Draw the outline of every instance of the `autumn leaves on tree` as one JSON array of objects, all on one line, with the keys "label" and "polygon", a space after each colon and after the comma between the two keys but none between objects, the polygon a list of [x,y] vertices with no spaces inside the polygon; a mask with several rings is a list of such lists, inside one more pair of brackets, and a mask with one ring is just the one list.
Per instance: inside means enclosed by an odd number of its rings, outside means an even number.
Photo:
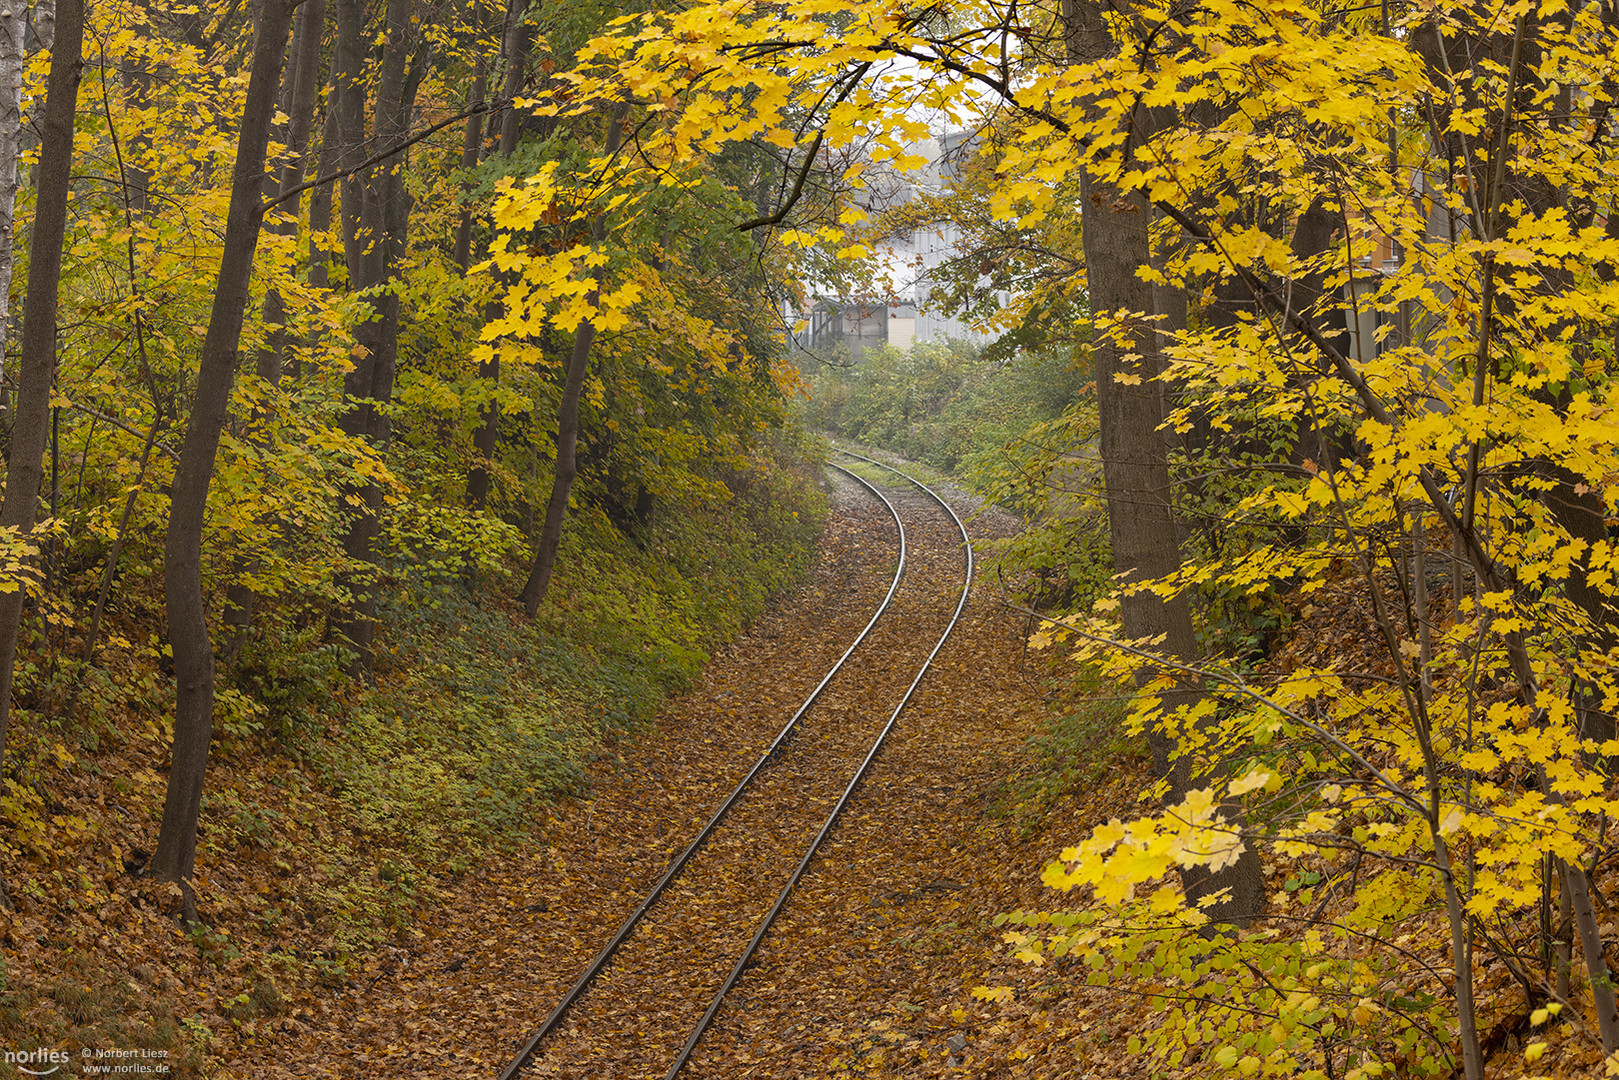
[{"label": "autumn leaves on tree", "polygon": [[[1514,973],[1535,1026],[1559,1017],[1606,1055],[1619,1054],[1619,1025],[1599,925],[1615,732],[1614,540],[1619,430],[1610,413],[1619,294],[1612,104],[1619,23],[1611,4],[1156,3],[932,4],[725,0],[607,15],[592,6],[335,0],[186,12],[61,3],[51,58],[27,68],[40,131],[1,553],[12,570],[0,622],[6,676],[23,612],[49,564],[39,530],[48,437],[81,445],[76,557],[105,566],[97,624],[120,557],[153,571],[159,534],[178,702],[171,787],[154,871],[188,877],[219,676],[252,635],[317,625],[363,678],[378,650],[377,601],[421,573],[464,584],[521,548],[531,571],[518,599],[531,616],[547,602],[572,513],[597,512],[629,531],[667,496],[718,498],[793,390],[778,314],[801,280],[859,260],[890,226],[863,192],[876,174],[910,168],[931,119],[977,131],[971,212],[1062,261],[1063,275],[1003,275],[1015,309],[1088,345],[1098,439],[1070,450],[1096,459],[1118,593],[1097,609],[1051,619],[1037,643],[1065,642],[1126,684],[1164,786],[1138,820],[1107,824],[1053,861],[1046,880],[1085,898],[1077,911],[1022,914],[1011,936],[1027,960],[1081,955],[1097,978],[1198,986],[1135,1051],[1178,1063],[1195,1050],[1245,1075],[1371,1076],[1405,1065],[1480,1078],[1491,1047],[1471,991],[1483,955]],[[1340,654],[1258,664],[1223,654],[1194,616],[1210,594],[1242,602],[1282,594],[1369,611],[1370,640]],[[1187,540],[1191,489],[1244,542],[1207,552]],[[1260,857],[1297,866],[1308,886],[1268,895]],[[1297,935],[1242,934],[1260,916],[1297,921]],[[14,144],[0,98],[0,158]]]},{"label": "autumn leaves on tree", "polygon": [[[12,376],[6,554],[12,570],[0,639],[16,641],[26,601],[67,558],[106,564],[82,615],[93,629],[81,662],[93,665],[104,610],[160,603],[178,696],[168,800],[150,871],[183,885],[193,873],[198,815],[216,715],[242,706],[232,669],[259,642],[321,628],[363,679],[374,655],[378,596],[417,574],[471,582],[537,536],[547,574],[563,555],[564,515],[582,486],[594,513],[646,515],[664,494],[683,501],[727,499],[726,471],[745,472],[759,434],[779,418],[787,382],[770,340],[781,261],[758,258],[745,238],[709,244],[695,234],[706,218],[739,217],[723,182],[713,180],[670,219],[682,228],[614,234],[648,282],[609,285],[626,305],[616,320],[551,329],[542,300],[535,334],[500,332],[506,286],[488,262],[487,192],[496,176],[540,162],[589,188],[591,158],[623,137],[624,110],[569,124],[525,124],[511,97],[534,92],[601,23],[588,6],[460,10],[416,3],[310,2],[191,13],[113,5],[60,6],[55,47],[30,69],[40,154],[31,190],[22,364]],[[163,551],[163,597],[150,597],[117,571],[153,567],[155,537]],[[83,446],[72,507],[59,504],[62,446]],[[529,230],[534,250],[568,244],[566,223],[554,218]],[[43,545],[35,520],[70,514],[68,547]],[[56,333],[62,308],[78,319],[73,336]],[[54,706],[32,677],[24,700]],[[747,162],[714,162],[747,183]],[[469,101],[464,81],[481,71],[484,83]],[[81,60],[79,27],[95,45]],[[506,97],[485,99],[491,80]]]},{"label": "autumn leaves on tree", "polygon": [[[1593,1046],[1619,1051],[1590,885],[1612,806],[1604,796],[1616,693],[1610,673],[1615,429],[1606,416],[1614,314],[1611,170],[1613,13],[1599,6],[1383,7],[1200,4],[1046,8],[848,6],[828,0],[765,7],[725,4],[626,19],[582,52],[570,96],[541,106],[564,116],[609,100],[648,110],[631,159],[602,162],[624,177],[679,171],[736,142],[774,143],[828,163],[850,145],[863,150],[840,179],[886,161],[905,168],[915,106],[981,117],[996,213],[1033,229],[1063,200],[1079,201],[1093,331],[1100,463],[1121,591],[1111,609],[1054,621],[1042,637],[1067,640],[1138,688],[1136,718],[1169,781],[1163,813],[1103,828],[1051,866],[1052,886],[1091,886],[1098,903],[1078,913],[1028,915],[1016,941],[1030,961],[1079,953],[1120,978],[1210,982],[1140,1049],[1176,1061],[1202,1043],[1243,1074],[1374,1075],[1390,1066],[1387,1037],[1421,1067],[1481,1076],[1486,1047],[1471,989],[1480,950],[1517,972],[1540,1024],[1580,1006]],[[1183,605],[1201,589],[1251,596],[1281,585],[1302,595],[1348,588],[1371,613],[1375,635],[1361,669],[1329,662],[1258,672],[1200,658]],[[1176,553],[1172,459],[1184,455],[1273,476],[1226,505],[1255,542],[1184,566]],[[1307,863],[1312,933],[1282,942],[1186,932],[1260,913],[1256,851]],[[1451,975],[1420,1005],[1391,1010],[1384,988],[1410,957],[1376,943],[1389,920],[1419,926]],[[506,191],[495,220],[515,229],[566,206],[566,190],[542,173]],[[839,223],[781,228],[780,243],[862,255],[859,202],[849,199]],[[581,247],[523,265],[525,280],[553,291],[587,255]],[[1552,959],[1569,955],[1580,940],[1587,991]],[[1176,870],[1187,884],[1137,895]]]}]

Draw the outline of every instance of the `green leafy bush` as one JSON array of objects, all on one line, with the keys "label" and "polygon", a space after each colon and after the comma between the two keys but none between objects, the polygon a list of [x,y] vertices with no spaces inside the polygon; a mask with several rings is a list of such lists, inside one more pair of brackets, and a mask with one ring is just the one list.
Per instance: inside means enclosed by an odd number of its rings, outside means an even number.
[{"label": "green leafy bush", "polygon": [[805,423],[849,438],[889,449],[953,473],[1020,440],[1031,426],[1058,416],[1082,395],[1089,365],[1067,353],[1019,353],[1006,362],[987,361],[967,342],[948,340],[918,343],[906,351],[885,347],[869,351],[855,363],[828,365],[811,375],[811,396],[804,410]]}]

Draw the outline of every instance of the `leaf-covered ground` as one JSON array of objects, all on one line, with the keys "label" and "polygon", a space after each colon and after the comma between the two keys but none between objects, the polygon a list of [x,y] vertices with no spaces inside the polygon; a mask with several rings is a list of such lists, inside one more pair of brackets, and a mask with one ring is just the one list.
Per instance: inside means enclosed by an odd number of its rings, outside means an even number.
[{"label": "leaf-covered ground", "polygon": [[[821,560],[808,585],[712,662],[701,681],[646,732],[600,765],[588,799],[558,807],[533,852],[489,863],[427,911],[347,985],[325,991],[286,1022],[231,1047],[224,1071],[232,1076],[401,1076],[440,1071],[486,1076],[498,1070],[781,725],[874,609],[893,572],[893,530],[872,502],[841,489]],[[969,991],[1001,957],[987,919],[1027,898],[1049,844],[1022,835],[1017,819],[988,812],[1045,707],[1039,670],[1022,652],[1023,621],[1002,609],[993,587],[980,583],[957,635],[945,648],[833,839],[694,1058],[690,1076],[780,1076],[946,1068],[949,1036],[975,1039],[1000,1010],[972,1002]],[[761,801],[739,808],[736,822],[757,828],[721,832],[674,890],[675,919],[651,919],[618,966],[571,1013],[561,1040],[535,1061],[536,1076],[661,1076],[668,1056],[729,965],[729,957],[795,860],[797,840],[823,818],[835,787],[814,778],[810,750],[847,762],[853,741],[844,713],[886,718],[910,674],[879,676],[867,661],[865,692],[839,681],[774,772]],[[936,637],[959,577],[959,557],[937,544],[932,558],[919,558],[896,600],[896,622],[873,643],[918,662]]]},{"label": "leaf-covered ground", "polygon": [[[309,966],[325,935],[299,917],[266,929],[265,905],[315,870],[260,859],[214,862],[199,891],[211,925],[188,935],[177,928],[166,891],[125,873],[129,852],[111,849],[48,875],[0,925],[7,981],[0,1035],[44,1031],[44,1014],[72,1023],[87,1043],[162,1049],[175,1074],[282,1078],[496,1074],[868,618],[893,575],[894,529],[869,499],[843,487],[811,579],[711,663],[696,687],[596,763],[587,798],[560,803],[536,826],[537,846],[438,883],[411,923],[356,963]],[[1012,960],[990,920],[998,913],[1068,903],[1037,883],[1044,861],[1102,819],[1130,816],[1147,777],[1106,733],[1053,745],[1053,657],[1024,650],[1027,621],[1001,605],[993,573],[979,579],[960,629],[944,649],[839,828],[696,1053],[686,1075],[706,1077],[1133,1077],[1143,1062],[1120,1049],[1159,1014],[1145,986],[1088,987],[1070,964],[1034,968]],[[837,782],[814,774],[823,749],[843,763],[897,699],[904,679],[861,660],[869,691],[837,684],[779,765],[765,800],[738,810],[735,824],[756,827],[719,834],[669,903],[674,919],[653,920],[538,1057],[528,1076],[657,1077],[826,808]],[[873,642],[911,664],[931,646],[958,579],[955,555],[936,543],[896,598],[896,621]],[[1302,607],[1271,662],[1284,665],[1332,652],[1373,671],[1379,663],[1362,614],[1347,595]],[[1526,1009],[1507,972],[1487,966],[1479,973],[1492,1075],[1521,1076]],[[158,762],[133,762],[111,795],[87,782],[63,812],[127,816],[118,792],[155,784]],[[1591,1076],[1598,1057],[1582,1041],[1554,1036],[1539,1071],[1557,1077]],[[1271,865],[1275,918],[1255,928],[1288,934],[1286,868]],[[1066,777],[1055,789],[1029,784],[1030,738],[1045,730],[1046,774]],[[295,799],[321,799],[286,768],[262,778]],[[970,526],[978,539],[1010,532],[1012,521],[989,513]],[[1206,1076],[1221,1071],[1193,1054],[1163,1077]],[[1011,987],[1011,1000],[992,1004],[971,996],[976,985]],[[310,865],[331,836],[307,837]],[[1402,929],[1438,941],[1437,926]]]}]

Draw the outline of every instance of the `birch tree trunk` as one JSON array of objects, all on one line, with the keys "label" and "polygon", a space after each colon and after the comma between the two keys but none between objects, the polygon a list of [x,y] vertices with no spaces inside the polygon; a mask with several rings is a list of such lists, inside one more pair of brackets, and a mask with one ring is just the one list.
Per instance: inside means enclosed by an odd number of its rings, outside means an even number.
[{"label": "birch tree trunk", "polygon": [[4,358],[11,322],[9,295],[14,266],[15,204],[20,185],[19,159],[22,147],[21,102],[26,11],[21,3],[0,1],[0,428],[8,421],[4,385]]}]

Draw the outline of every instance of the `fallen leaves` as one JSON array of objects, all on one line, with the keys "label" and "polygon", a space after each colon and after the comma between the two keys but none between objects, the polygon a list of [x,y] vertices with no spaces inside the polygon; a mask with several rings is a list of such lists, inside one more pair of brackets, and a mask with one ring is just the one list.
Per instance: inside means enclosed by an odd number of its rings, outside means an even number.
[{"label": "fallen leaves", "polygon": [[[320,982],[298,981],[291,963],[275,1009],[264,992],[250,1013],[252,952],[271,940],[302,958],[327,947],[291,895],[290,875],[319,882],[336,867],[277,865],[241,850],[242,869],[213,865],[202,903],[238,922],[283,913],[264,936],[176,936],[157,889],[121,874],[129,844],[105,845],[109,882],[85,900],[97,914],[87,929],[116,949],[137,941],[146,958],[136,995],[175,1003],[201,1027],[220,1076],[272,1080],[494,1073],[542,1017],[869,616],[892,573],[892,524],[862,501],[845,507],[831,526],[812,581],[716,658],[696,686],[650,727],[607,749],[594,769],[589,800],[558,805],[536,824],[539,846],[484,863],[460,879],[435,881],[415,921],[351,968],[329,959]],[[991,916],[1039,900],[1039,868],[1054,845],[1017,820],[986,815],[1045,710],[1043,672],[1023,654],[1022,625],[977,589],[957,636],[945,647],[821,857],[697,1053],[692,1076],[977,1075],[996,1069],[1045,1076],[1038,1040],[1068,1040],[1055,998],[1002,950]],[[748,916],[826,813],[815,759],[865,746],[862,724],[810,723],[774,771],[775,795],[737,820],[752,832],[714,845],[711,886],[690,878],[671,889],[688,914],[625,956],[564,1027],[574,1034],[536,1063],[532,1075],[662,1075],[664,1064],[752,925]],[[935,636],[925,598],[959,583],[959,555],[912,568],[912,617],[883,640],[894,651],[925,652]],[[95,941],[68,941],[43,917],[20,912],[0,921],[0,931],[32,971]],[[875,712],[880,727],[909,677],[905,670],[886,689],[831,687],[821,719]],[[1142,786],[1128,776],[1095,791],[1093,803],[1115,810]],[[1074,805],[1049,824],[1064,838],[1083,833],[1093,809]],[[586,1029],[590,1008],[619,1013],[621,1031],[605,1038]],[[1015,987],[1010,1005],[973,1000],[978,985]],[[306,837],[308,850],[319,852],[324,835]]]}]

